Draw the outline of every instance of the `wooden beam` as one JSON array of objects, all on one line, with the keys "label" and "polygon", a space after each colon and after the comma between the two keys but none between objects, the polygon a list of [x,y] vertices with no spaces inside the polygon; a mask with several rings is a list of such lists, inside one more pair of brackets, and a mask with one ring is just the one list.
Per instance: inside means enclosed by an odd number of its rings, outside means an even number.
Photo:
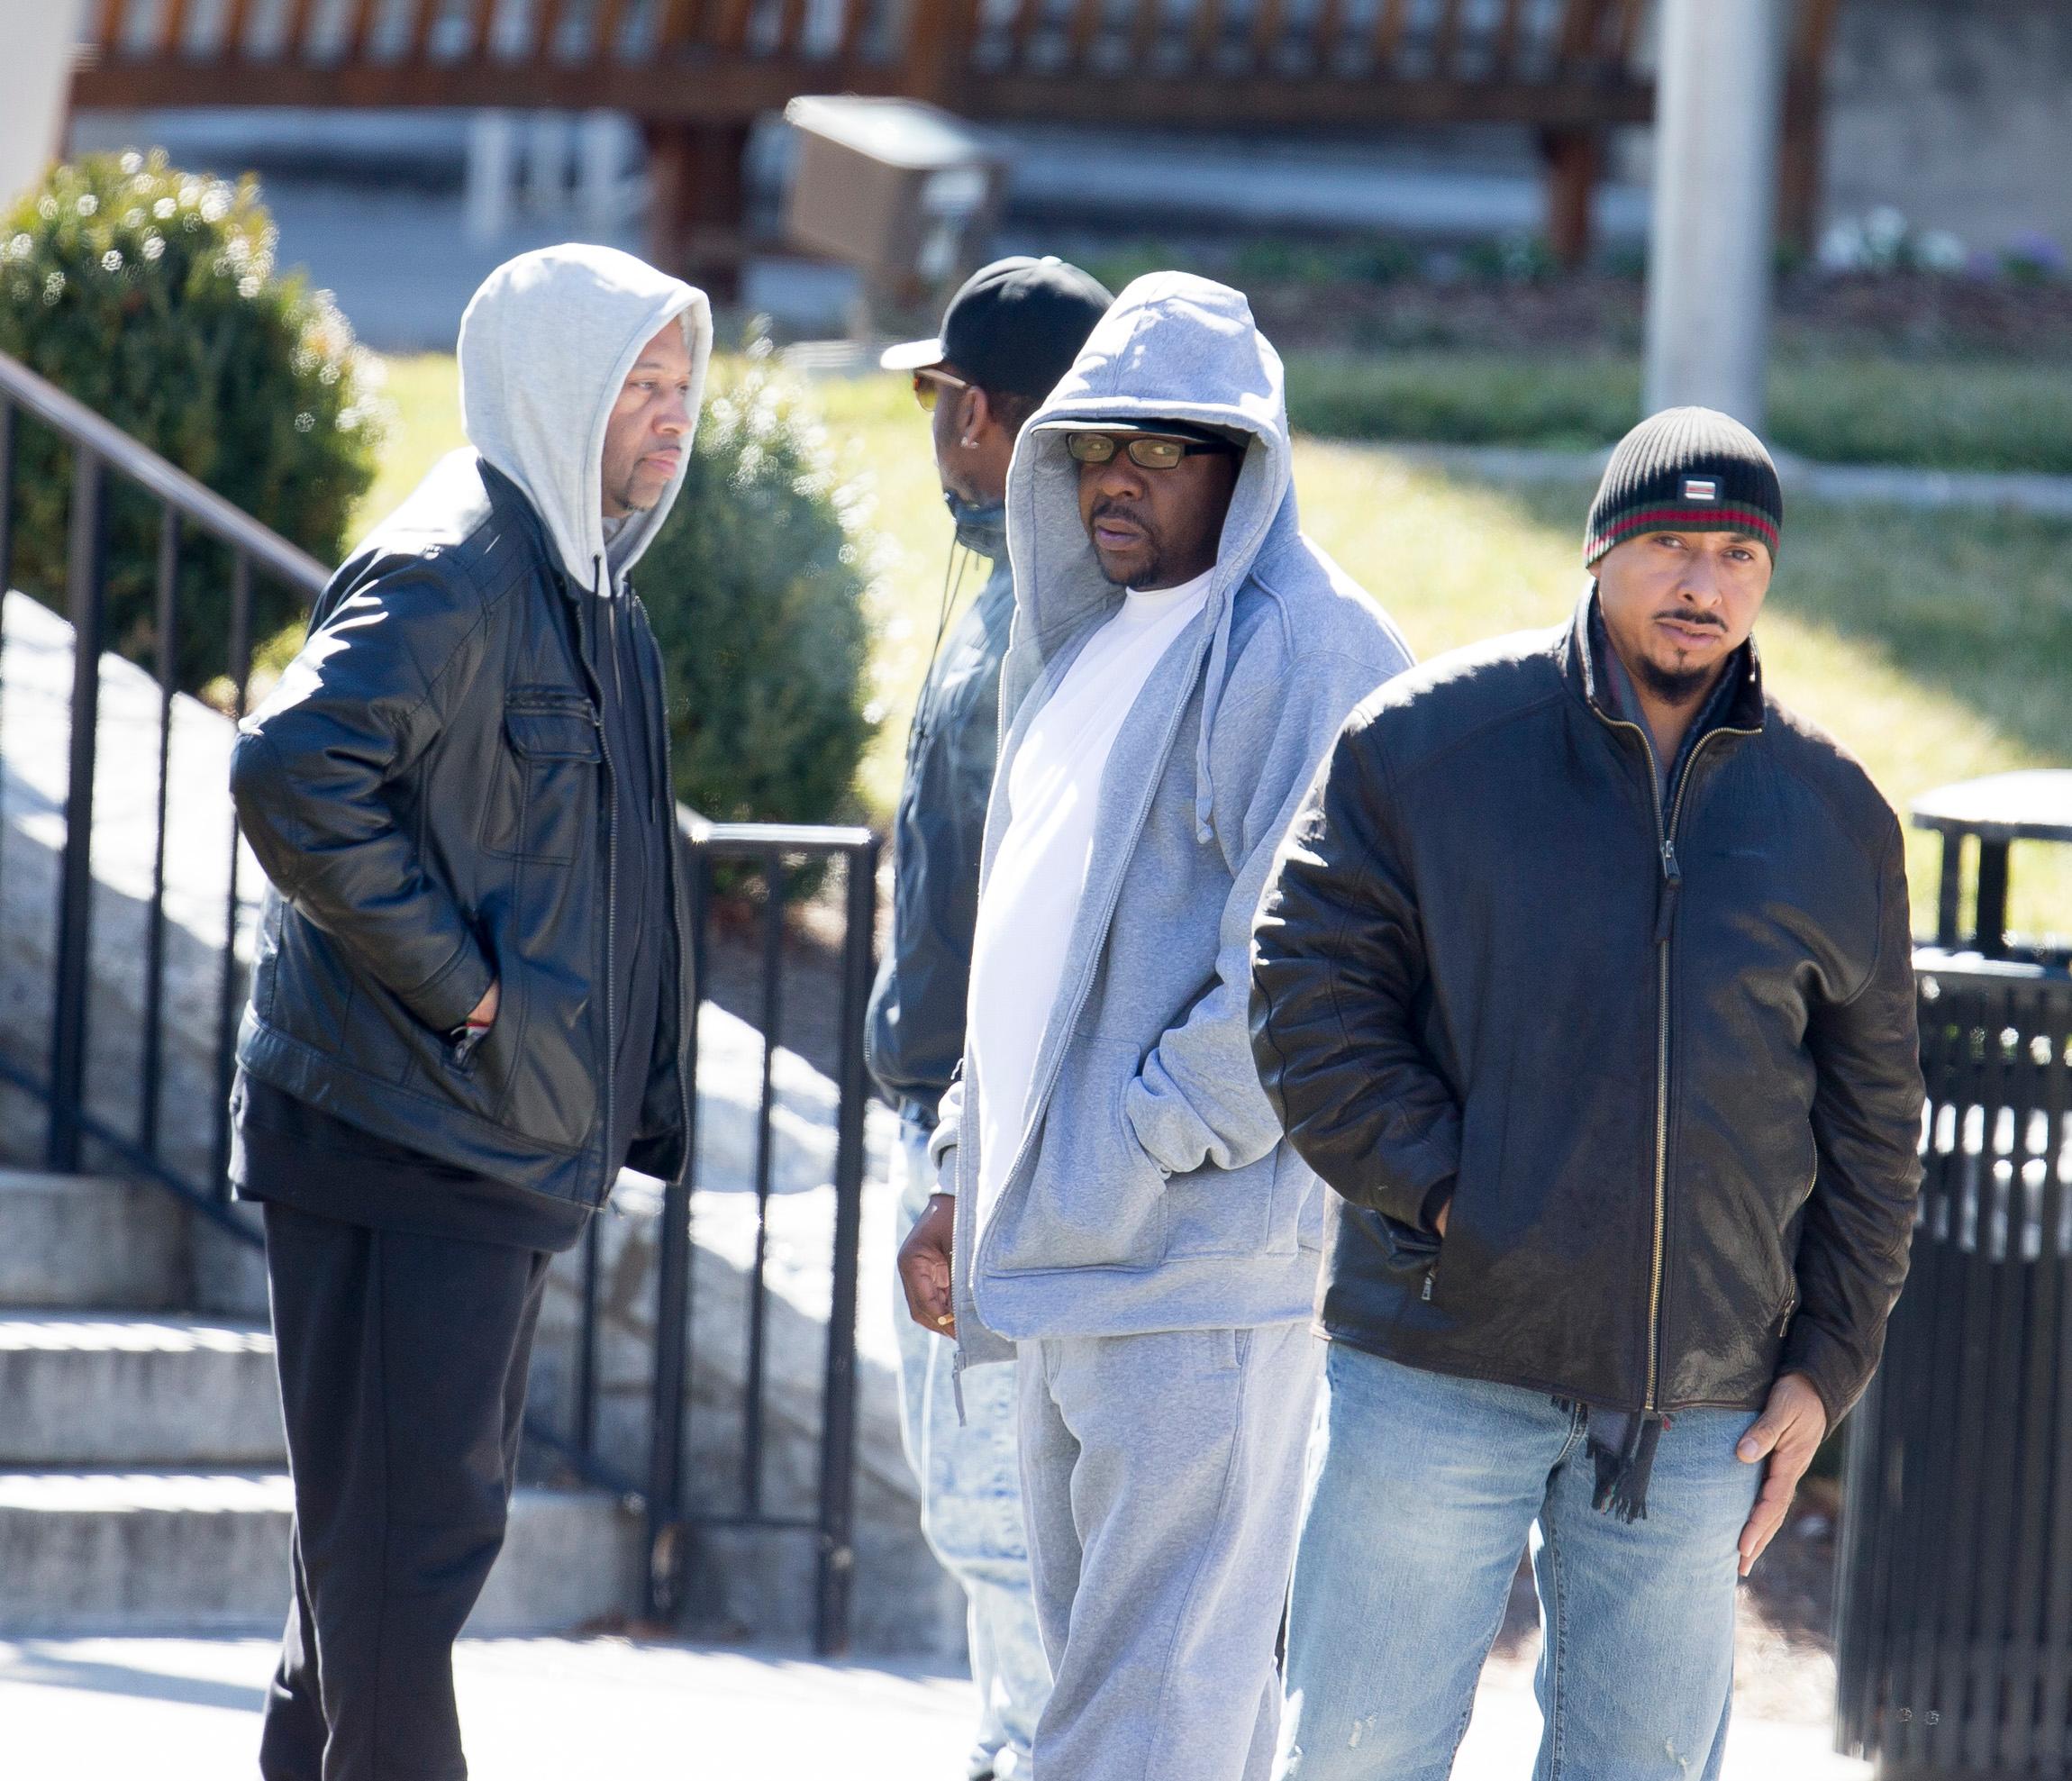
[{"label": "wooden beam", "polygon": [[[827,86],[826,66],[707,53],[687,65],[684,60],[624,63],[604,70],[594,65],[482,62],[417,67],[362,61],[338,65],[268,66],[263,82],[254,82],[251,68],[202,63],[132,62],[83,68],[75,75],[73,95],[76,105],[124,109],[207,106],[295,105],[317,109],[470,107],[561,110],[620,109],[641,121],[748,121],[765,112],[780,111],[792,96]],[[887,97],[907,90],[899,67],[859,64],[841,72],[844,88]]]},{"label": "wooden beam", "polygon": [[290,62],[300,59],[308,53],[310,27],[316,0],[292,0],[285,23],[282,42],[282,59]]},{"label": "wooden beam", "polygon": [[1274,71],[1273,54],[1284,32],[1286,23],[1286,0],[1257,0],[1249,44],[1250,61],[1262,77],[1271,78]]},{"label": "wooden beam", "polygon": [[1345,24],[1345,0],[1322,0],[1320,10],[1312,30],[1310,65],[1313,71],[1321,76],[1328,76],[1336,68]]},{"label": "wooden beam", "polygon": [[692,43],[698,12],[697,0],[663,0],[656,40],[656,56],[666,60],[680,54]]},{"label": "wooden beam", "polygon": [[1224,25],[1224,0],[1195,0],[1187,56],[1184,59],[1185,65],[1205,73],[1213,73],[1220,61]]},{"label": "wooden beam", "polygon": [[1800,0],[1788,61],[1779,147],[1777,236],[1800,252],[1810,254],[1817,243],[1824,159],[1825,68],[1838,8],[1838,0]]},{"label": "wooden beam", "polygon": [[444,0],[411,0],[407,23],[405,57],[413,60],[426,60],[434,24]]},{"label": "wooden beam", "polygon": [[1554,257],[1563,266],[1574,270],[1586,262],[1594,237],[1594,197],[1603,159],[1603,132],[1591,128],[1567,128],[1543,132],[1541,147],[1547,168],[1546,237]]},{"label": "wooden beam", "polygon": [[1068,36],[1068,63],[1072,69],[1084,70],[1090,67],[1092,48],[1098,36],[1104,10],[1104,0],[1075,0]]},{"label": "wooden beam", "polygon": [[[1017,0],[1010,27],[1008,68],[1019,70],[1027,65],[1036,33],[1042,20],[1045,0]],[[1213,0],[1204,0],[1204,4],[1213,4]]]},{"label": "wooden beam", "polygon": [[593,27],[593,54],[597,59],[609,63],[619,60],[620,40],[628,0],[598,0]]},{"label": "wooden beam", "polygon": [[160,15],[157,46],[158,53],[163,56],[178,56],[184,54],[184,41],[188,0],[166,0]]},{"label": "wooden beam", "polygon": [[1442,77],[1455,72],[1459,53],[1464,0],[1443,0],[1440,14],[1435,29],[1431,69],[1432,73]]},{"label": "wooden beam", "polygon": [[1649,0],[1620,0],[1611,53],[1622,68],[1630,67],[1637,50],[1640,35],[1649,8]]},{"label": "wooden beam", "polygon": [[841,0],[841,17],[838,36],[838,61],[845,67],[852,61],[859,52],[863,29],[867,20],[869,0]]},{"label": "wooden beam", "polygon": [[1135,0],[1135,12],[1131,21],[1129,58],[1131,66],[1141,68],[1148,67],[1156,52],[1159,31],[1162,0]]},{"label": "wooden beam", "polygon": [[1373,42],[1373,64],[1377,75],[1385,75],[1393,67],[1404,36],[1407,21],[1408,0],[1385,0],[1376,17]]},{"label": "wooden beam", "polygon": [[976,72],[965,85],[962,110],[977,118],[1101,123],[1126,114],[1136,123],[1176,129],[1272,129],[1318,135],[1363,132],[1380,124],[1495,123],[1545,127],[1598,128],[1608,124],[1649,122],[1654,106],[1651,86],[1637,80],[1575,80],[1555,83],[1506,81],[1472,82],[1307,76],[1265,81],[1253,75],[1195,68],[1173,77],[1147,78],[1135,70],[1115,75],[1083,72],[1074,78]]},{"label": "wooden beam", "polygon": [[560,34],[566,11],[566,0],[539,0],[538,9],[532,16],[532,38],[527,48],[532,59],[543,62],[554,62],[556,41]]},{"label": "wooden beam", "polygon": [[1602,0],[1566,0],[1555,41],[1556,64],[1564,71],[1589,60]]},{"label": "wooden beam", "polygon": [[715,298],[725,303],[736,297],[747,244],[745,158],[750,125],[738,123],[654,125],[647,132],[650,177],[649,259],[660,269],[693,277]]},{"label": "wooden beam", "polygon": [[105,56],[119,52],[122,30],[128,13],[127,0],[98,0],[86,42]]},{"label": "wooden beam", "polygon": [[[826,64],[706,50],[691,59],[653,58],[613,66],[477,59],[433,66],[368,61],[269,66],[261,83],[245,68],[194,60],[133,60],[82,67],[74,77],[74,104],[112,109],[275,105],[314,107],[492,107],[576,110],[611,106],[646,122],[747,121],[829,84]],[[1578,129],[1649,121],[1654,104],[1651,86],[1632,77],[1565,81],[1359,79],[1321,74],[1271,80],[1197,68],[1153,79],[1134,69],[1037,75],[969,71],[968,63],[954,92],[958,109],[976,118],[1112,123],[1118,116],[1177,129],[1272,128],[1328,135],[1368,130],[1377,124],[1484,122]],[[868,95],[912,93],[912,81],[900,65],[859,62],[840,70],[844,87]]]},{"label": "wooden beam", "polygon": [[1515,70],[1521,41],[1524,0],[1505,0],[1493,48],[1492,61],[1494,71],[1507,76]]},{"label": "wooden beam", "polygon": [[349,61],[363,58],[366,54],[375,18],[377,0],[352,0],[352,7],[340,50],[341,59]]}]

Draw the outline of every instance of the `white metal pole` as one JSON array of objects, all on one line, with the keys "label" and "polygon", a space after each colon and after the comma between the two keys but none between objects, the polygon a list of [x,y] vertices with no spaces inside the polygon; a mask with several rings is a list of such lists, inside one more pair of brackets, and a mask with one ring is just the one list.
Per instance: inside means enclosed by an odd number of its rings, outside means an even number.
[{"label": "white metal pole", "polygon": [[1662,0],[1647,321],[1646,403],[1649,411],[1690,404],[1719,408],[1758,430],[1763,423],[1773,272],[1773,237],[1784,73],[1786,0]]},{"label": "white metal pole", "polygon": [[42,5],[8,11],[5,55],[0,57],[0,208],[37,182],[49,162],[61,151],[60,133],[66,118],[74,57],[81,32],[85,0],[49,0]]},{"label": "white metal pole", "polygon": [[501,240],[510,230],[515,205],[518,151],[517,123],[512,112],[487,108],[475,113],[469,120],[464,190],[464,213],[468,241],[486,245]]}]

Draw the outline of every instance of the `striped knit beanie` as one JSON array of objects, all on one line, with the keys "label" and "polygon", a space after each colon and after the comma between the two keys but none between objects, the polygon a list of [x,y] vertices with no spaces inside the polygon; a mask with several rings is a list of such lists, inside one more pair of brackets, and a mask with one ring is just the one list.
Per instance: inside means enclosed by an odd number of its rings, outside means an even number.
[{"label": "striped knit beanie", "polygon": [[1642,422],[1623,438],[1611,458],[1590,512],[1585,548],[1586,566],[1593,567],[1617,544],[1645,531],[1735,531],[1760,539],[1776,558],[1784,511],[1778,474],[1767,450],[1751,431],[1722,412],[1691,406],[1665,410]]}]

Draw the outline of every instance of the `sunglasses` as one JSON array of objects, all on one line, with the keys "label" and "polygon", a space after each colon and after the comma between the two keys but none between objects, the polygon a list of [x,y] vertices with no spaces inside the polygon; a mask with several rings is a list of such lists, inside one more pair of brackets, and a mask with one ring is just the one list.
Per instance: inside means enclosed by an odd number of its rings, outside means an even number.
[{"label": "sunglasses", "polygon": [[1185,458],[1193,455],[1238,455],[1239,449],[1234,443],[1199,441],[1168,436],[1138,434],[1122,438],[1104,432],[1076,432],[1066,434],[1066,446],[1070,458],[1082,465],[1100,465],[1111,462],[1121,449],[1137,467],[1153,470],[1171,470]]},{"label": "sunglasses", "polygon": [[941,389],[946,388],[959,391],[972,387],[968,382],[932,368],[919,368],[913,372],[913,390],[919,405],[924,413],[934,413]]}]

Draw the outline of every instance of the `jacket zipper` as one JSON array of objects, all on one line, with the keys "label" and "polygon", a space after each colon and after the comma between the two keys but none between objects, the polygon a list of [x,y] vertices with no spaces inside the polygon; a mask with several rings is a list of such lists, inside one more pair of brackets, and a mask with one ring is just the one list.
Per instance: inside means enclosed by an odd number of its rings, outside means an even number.
[{"label": "jacket zipper", "polygon": [[[687,891],[682,881],[673,782],[672,746],[668,727],[666,685],[662,682],[657,645],[657,684],[661,745],[661,811],[672,921],[677,931],[678,1022],[677,1074],[685,1154],[677,1173],[687,1182],[692,1164],[691,1047],[697,987],[693,970],[692,949],[695,941],[687,917]],[[640,604],[628,582],[626,596]]]},{"label": "jacket zipper", "polygon": [[1663,809],[1658,757],[1651,739],[1642,725],[1609,716],[1590,701],[1591,710],[1610,727],[1631,730],[1640,740],[1647,760],[1662,877],[1655,933],[1658,971],[1657,1073],[1652,1237],[1648,1318],[1646,1381],[1642,1413],[1654,1414],[1659,1384],[1659,1330],[1666,1241],[1670,994],[1669,986],[1669,942],[1682,877],[1674,845],[1684,796],[1702,750],[1718,735],[1759,733],[1722,725],[1704,733],[1693,745],[1676,783],[1674,797],[1666,816]]},{"label": "jacket zipper", "polygon": [[[1147,777],[1129,828],[1132,840],[1141,836],[1164,763],[1168,759],[1186,712],[1192,688],[1213,642],[1213,634],[1199,646],[1186,676],[1187,694],[1183,695],[1170,716],[1155,757],[1159,768]],[[1098,931],[1104,935],[1102,946],[1084,963],[1068,995],[1075,1021],[1100,961],[1100,954],[1121,894],[1122,874],[1118,872],[1104,895],[1097,921]],[[1064,1063],[1064,1048],[1062,1044],[1050,1060],[1041,1085],[1031,1082],[1029,1105],[1044,1108]],[[1027,1122],[1006,1174],[1002,1177],[1003,1193],[1025,1163],[1035,1125]],[[974,1245],[972,1276],[975,1282],[982,1246]],[[1010,763],[1005,749],[996,768],[996,781]],[[988,1230],[986,1240],[989,1243],[997,1227],[997,1219]],[[1050,1013],[1068,999],[1061,993]],[[1025,737],[1016,741],[1017,750]]]},{"label": "jacket zipper", "polygon": [[[615,1172],[611,1155],[617,1055],[615,991],[615,928],[618,842],[618,791],[616,769],[602,711],[603,686],[594,661],[586,663],[598,695],[598,708],[592,713],[605,771],[607,800],[606,830],[607,849],[606,905],[604,930],[605,977],[605,1051],[604,1059],[599,1207],[608,1197]],[[612,613],[608,595],[597,595],[604,614],[615,678],[618,667],[615,617]],[[602,560],[594,560],[594,572],[602,574]]]}]

